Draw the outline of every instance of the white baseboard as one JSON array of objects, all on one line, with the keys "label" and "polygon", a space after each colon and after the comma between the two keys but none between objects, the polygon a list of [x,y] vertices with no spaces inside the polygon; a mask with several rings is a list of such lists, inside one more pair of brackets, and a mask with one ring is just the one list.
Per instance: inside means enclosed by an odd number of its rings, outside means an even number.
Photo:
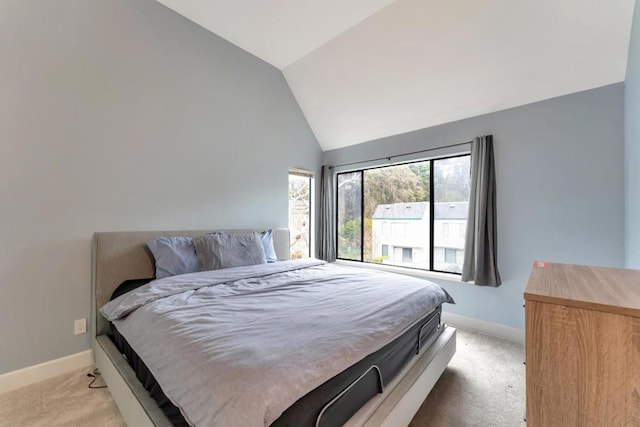
[{"label": "white baseboard", "polygon": [[488,335],[524,344],[525,340],[525,330],[514,328],[499,324],[471,318],[443,311],[442,318],[445,323],[460,327],[464,329],[468,329],[484,333]]},{"label": "white baseboard", "polygon": [[87,350],[78,353],[25,368],[6,373],[0,375],[0,393],[6,392],[28,385],[78,369],[89,366],[93,364],[92,350]]}]

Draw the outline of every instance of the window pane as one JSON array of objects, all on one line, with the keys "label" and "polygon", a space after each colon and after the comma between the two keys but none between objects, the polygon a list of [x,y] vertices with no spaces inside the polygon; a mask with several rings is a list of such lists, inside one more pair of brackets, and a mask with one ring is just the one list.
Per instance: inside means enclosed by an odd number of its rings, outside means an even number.
[{"label": "window pane", "polygon": [[337,257],[342,259],[361,260],[361,212],[362,174],[359,172],[343,173],[337,175],[337,184],[338,188],[337,193],[337,207],[338,211],[337,220]]},{"label": "window pane", "polygon": [[403,252],[402,261],[404,262],[411,263],[412,261],[412,249],[410,248],[403,248]]},{"label": "window pane", "polygon": [[[364,261],[429,269],[429,215],[430,161],[364,170]],[[390,246],[394,249],[389,251]]]},{"label": "window pane", "polygon": [[434,161],[434,254],[443,254],[434,257],[434,270],[461,273],[464,254],[465,234],[468,211],[470,184],[470,156],[464,156]]},{"label": "window pane", "polygon": [[456,262],[456,249],[446,248],[445,249],[445,263],[451,264],[455,264]]},{"label": "window pane", "polygon": [[[382,222],[382,235],[384,236],[388,236],[390,232],[389,228],[390,226],[391,225],[387,222],[386,221]],[[385,246],[384,244],[383,246]]]},{"label": "window pane", "polygon": [[290,253],[291,259],[305,258],[310,256],[310,226],[311,186],[312,178],[308,176],[304,176],[289,174],[289,218],[290,240]]}]

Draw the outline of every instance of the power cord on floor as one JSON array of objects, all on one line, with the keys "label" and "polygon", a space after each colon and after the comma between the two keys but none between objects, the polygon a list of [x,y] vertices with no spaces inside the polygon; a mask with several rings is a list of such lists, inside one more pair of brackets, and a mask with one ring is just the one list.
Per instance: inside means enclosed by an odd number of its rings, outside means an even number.
[{"label": "power cord on floor", "polygon": [[106,385],[100,386],[93,386],[94,382],[97,380],[98,376],[101,376],[101,373],[100,373],[98,368],[94,368],[93,373],[89,373],[88,372],[87,377],[92,378],[91,382],[88,384],[88,388],[92,389],[96,389],[107,388],[107,386]]}]

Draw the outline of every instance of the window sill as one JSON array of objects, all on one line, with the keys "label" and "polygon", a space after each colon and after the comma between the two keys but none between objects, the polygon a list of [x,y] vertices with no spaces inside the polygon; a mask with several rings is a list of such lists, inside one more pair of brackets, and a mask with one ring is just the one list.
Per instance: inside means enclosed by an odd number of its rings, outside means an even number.
[{"label": "window sill", "polygon": [[373,269],[411,276],[424,279],[438,279],[453,282],[458,282],[465,283],[461,281],[461,275],[446,273],[414,269],[395,266],[378,264],[344,260],[336,260],[335,263],[340,265],[351,266],[359,268]]}]

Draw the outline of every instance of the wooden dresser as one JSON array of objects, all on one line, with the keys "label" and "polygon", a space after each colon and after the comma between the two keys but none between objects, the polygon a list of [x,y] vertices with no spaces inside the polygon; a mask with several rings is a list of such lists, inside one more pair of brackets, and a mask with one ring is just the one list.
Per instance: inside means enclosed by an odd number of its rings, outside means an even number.
[{"label": "wooden dresser", "polygon": [[524,293],[526,324],[526,371],[527,427],[569,427],[640,426],[640,270],[617,269],[549,263],[535,263]]}]

